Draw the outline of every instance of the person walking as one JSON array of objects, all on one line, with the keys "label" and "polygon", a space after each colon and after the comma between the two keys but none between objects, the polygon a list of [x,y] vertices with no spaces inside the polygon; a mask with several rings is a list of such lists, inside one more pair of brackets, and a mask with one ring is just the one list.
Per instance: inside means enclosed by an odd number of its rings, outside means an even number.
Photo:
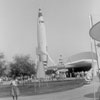
[{"label": "person walking", "polygon": [[19,92],[18,84],[18,80],[16,78],[12,78],[14,79],[11,81],[11,93],[13,100],[18,100]]}]

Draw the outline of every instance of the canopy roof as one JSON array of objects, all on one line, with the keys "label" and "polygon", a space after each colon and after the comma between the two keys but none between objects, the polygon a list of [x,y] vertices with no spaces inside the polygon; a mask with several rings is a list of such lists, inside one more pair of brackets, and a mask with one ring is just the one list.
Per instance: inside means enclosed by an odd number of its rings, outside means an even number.
[{"label": "canopy roof", "polygon": [[[65,66],[67,67],[65,68],[85,68],[86,70],[86,67],[91,68],[91,64],[92,66],[91,62],[84,61],[80,61],[80,62],[73,63]],[[70,66],[69,67],[69,65],[70,65]]]},{"label": "canopy roof", "polygon": [[67,59],[66,63],[71,63],[83,61],[92,60],[92,59],[96,60],[96,53],[92,52],[94,53],[90,52],[82,52],[71,56]]}]

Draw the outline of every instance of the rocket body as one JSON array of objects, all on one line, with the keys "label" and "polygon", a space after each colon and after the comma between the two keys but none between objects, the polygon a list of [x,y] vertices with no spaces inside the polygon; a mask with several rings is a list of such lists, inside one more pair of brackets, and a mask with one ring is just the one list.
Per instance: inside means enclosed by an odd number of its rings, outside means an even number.
[{"label": "rocket body", "polygon": [[46,35],[46,31],[43,17],[41,10],[40,8],[39,10],[38,16],[37,29],[37,46],[38,44],[37,51],[36,49],[38,59],[37,66],[37,78],[45,78],[45,74],[44,67],[48,66],[47,65],[47,57],[48,59],[47,54],[47,50]]},{"label": "rocket body", "polygon": [[46,36],[46,30],[44,21],[43,16],[40,8],[39,11],[38,16],[38,20],[37,33],[37,42],[38,46],[37,50],[37,54],[39,58],[39,61],[42,61],[44,66],[48,65],[47,64],[47,49]]}]

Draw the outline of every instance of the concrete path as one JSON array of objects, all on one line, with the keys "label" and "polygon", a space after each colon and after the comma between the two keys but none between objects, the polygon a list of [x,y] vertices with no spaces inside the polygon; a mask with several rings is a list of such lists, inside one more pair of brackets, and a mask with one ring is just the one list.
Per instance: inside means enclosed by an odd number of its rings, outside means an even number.
[{"label": "concrete path", "polygon": [[[30,96],[19,97],[19,99],[17,100],[94,100],[94,98],[93,99],[94,95],[93,93],[94,89],[93,87],[95,87],[95,92],[99,91],[98,90],[99,85],[100,83],[98,82],[94,82],[96,83],[93,83],[86,85],[82,87],[67,91],[54,93],[40,95],[36,95]],[[8,98],[0,98],[0,100],[12,100],[12,98],[10,97]],[[96,99],[95,100],[98,100],[98,98],[96,94]]]}]

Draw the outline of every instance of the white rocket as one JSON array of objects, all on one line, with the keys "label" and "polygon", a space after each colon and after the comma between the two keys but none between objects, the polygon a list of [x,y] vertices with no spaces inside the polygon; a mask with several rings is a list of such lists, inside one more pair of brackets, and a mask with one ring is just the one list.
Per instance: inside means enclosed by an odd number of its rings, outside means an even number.
[{"label": "white rocket", "polygon": [[47,54],[47,50],[46,35],[46,31],[43,17],[41,9],[39,9],[38,17],[37,28],[37,42],[38,46],[36,51],[37,53],[38,60],[37,65],[37,78],[45,78],[45,74],[44,67],[48,66],[47,65],[47,61],[48,57]]}]

